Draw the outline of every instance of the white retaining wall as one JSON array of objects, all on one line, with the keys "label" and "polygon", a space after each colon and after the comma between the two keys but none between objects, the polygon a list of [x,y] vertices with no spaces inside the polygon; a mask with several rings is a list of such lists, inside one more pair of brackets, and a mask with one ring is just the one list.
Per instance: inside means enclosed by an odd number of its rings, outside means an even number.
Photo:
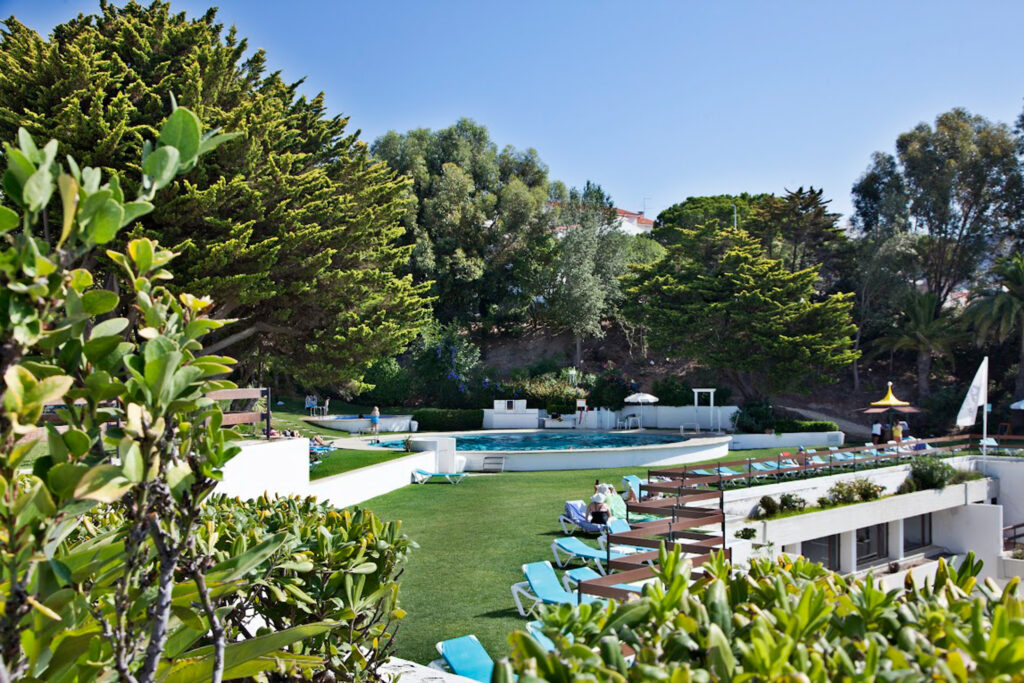
[{"label": "white retaining wall", "polygon": [[222,481],[217,484],[216,492],[245,499],[258,497],[264,493],[286,495],[303,494],[309,483],[309,441],[303,437],[288,439],[254,440],[241,443],[242,451],[225,465]]},{"label": "white retaining wall", "polygon": [[1024,458],[1004,456],[990,456],[986,458],[979,456],[973,456],[975,469],[984,474],[996,477],[1000,480],[1003,493],[998,499],[998,503],[1002,505],[1004,510],[1004,525],[1012,525],[1024,522],[1024,497],[1010,493],[1024,491]]},{"label": "white retaining wall", "polygon": [[[958,554],[965,554],[969,551],[973,551],[976,557],[984,562],[981,577],[999,578],[1001,569],[1003,514],[1002,506],[984,503],[965,505],[935,512],[932,516],[932,543]],[[968,482],[968,486],[977,482]]]},{"label": "white retaining wall", "polygon": [[388,493],[411,483],[412,472],[416,469],[435,471],[436,454],[431,451],[425,451],[415,454],[312,481],[308,485],[307,494],[328,502],[337,507],[346,507],[360,503],[374,497]]},{"label": "white retaining wall", "polygon": [[762,434],[753,434],[737,433],[733,435],[731,450],[772,448],[776,447],[787,448],[792,448],[820,446],[842,446],[845,442],[845,434],[840,431],[830,431],[826,432],[809,432]]},{"label": "white retaining wall", "polygon": [[703,431],[720,429],[727,431],[732,429],[732,416],[740,410],[735,406],[673,406],[646,404],[642,408],[637,404],[629,404],[619,412],[623,416],[635,415],[642,418],[644,427],[663,429],[677,429],[684,427],[692,430],[696,424]]}]

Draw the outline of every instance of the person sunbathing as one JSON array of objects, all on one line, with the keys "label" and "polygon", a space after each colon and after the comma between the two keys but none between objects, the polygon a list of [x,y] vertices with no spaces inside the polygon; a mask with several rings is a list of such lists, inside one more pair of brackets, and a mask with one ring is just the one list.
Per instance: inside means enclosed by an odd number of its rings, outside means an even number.
[{"label": "person sunbathing", "polygon": [[606,524],[611,514],[610,508],[605,501],[605,497],[602,493],[597,493],[592,496],[591,501],[586,510],[586,516],[589,521],[594,524]]}]

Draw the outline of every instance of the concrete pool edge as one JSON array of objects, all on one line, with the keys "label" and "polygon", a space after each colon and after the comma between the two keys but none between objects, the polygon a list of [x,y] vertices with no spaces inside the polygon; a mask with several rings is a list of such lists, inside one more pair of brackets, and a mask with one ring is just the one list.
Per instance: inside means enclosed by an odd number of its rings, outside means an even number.
[{"label": "concrete pool edge", "polygon": [[[471,471],[482,471],[485,458],[503,457],[504,471],[580,470],[637,467],[660,467],[681,465],[726,457],[732,436],[727,435],[709,436],[687,436],[686,440],[663,444],[601,448],[584,448],[559,450],[499,451],[458,451],[454,454],[460,470]],[[415,442],[419,441],[424,445],[433,440],[456,438],[461,434],[479,434],[479,432],[413,434],[408,436]],[[545,430],[513,430],[518,433],[541,432]],[[372,448],[365,439],[361,439],[362,446]]]}]

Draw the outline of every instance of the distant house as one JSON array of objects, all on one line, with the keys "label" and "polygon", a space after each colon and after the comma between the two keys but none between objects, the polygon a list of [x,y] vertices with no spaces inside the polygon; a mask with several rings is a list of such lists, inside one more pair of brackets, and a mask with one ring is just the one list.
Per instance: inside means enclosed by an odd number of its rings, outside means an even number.
[{"label": "distant house", "polygon": [[[643,212],[635,212],[617,208],[615,210],[618,217],[616,227],[619,231],[629,235],[649,235],[653,229],[654,221],[646,217]],[[553,231],[560,236],[572,226],[560,225],[554,228]]]},{"label": "distant house", "polygon": [[635,235],[648,234],[652,231],[654,223],[652,219],[646,217],[643,212],[634,212],[616,208],[619,219],[618,229],[626,234]]}]

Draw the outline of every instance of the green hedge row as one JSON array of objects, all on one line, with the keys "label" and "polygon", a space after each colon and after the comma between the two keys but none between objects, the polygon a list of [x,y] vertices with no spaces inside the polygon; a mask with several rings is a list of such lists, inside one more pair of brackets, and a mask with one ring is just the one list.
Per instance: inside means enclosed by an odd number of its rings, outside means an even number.
[{"label": "green hedge row", "polygon": [[418,431],[452,431],[481,429],[483,421],[483,409],[441,409],[425,408],[412,411],[412,419],[418,423]]},{"label": "green hedge row", "polygon": [[834,431],[838,431],[838,425],[832,421],[823,421],[801,420],[784,419],[775,421],[775,433],[817,432]]}]

